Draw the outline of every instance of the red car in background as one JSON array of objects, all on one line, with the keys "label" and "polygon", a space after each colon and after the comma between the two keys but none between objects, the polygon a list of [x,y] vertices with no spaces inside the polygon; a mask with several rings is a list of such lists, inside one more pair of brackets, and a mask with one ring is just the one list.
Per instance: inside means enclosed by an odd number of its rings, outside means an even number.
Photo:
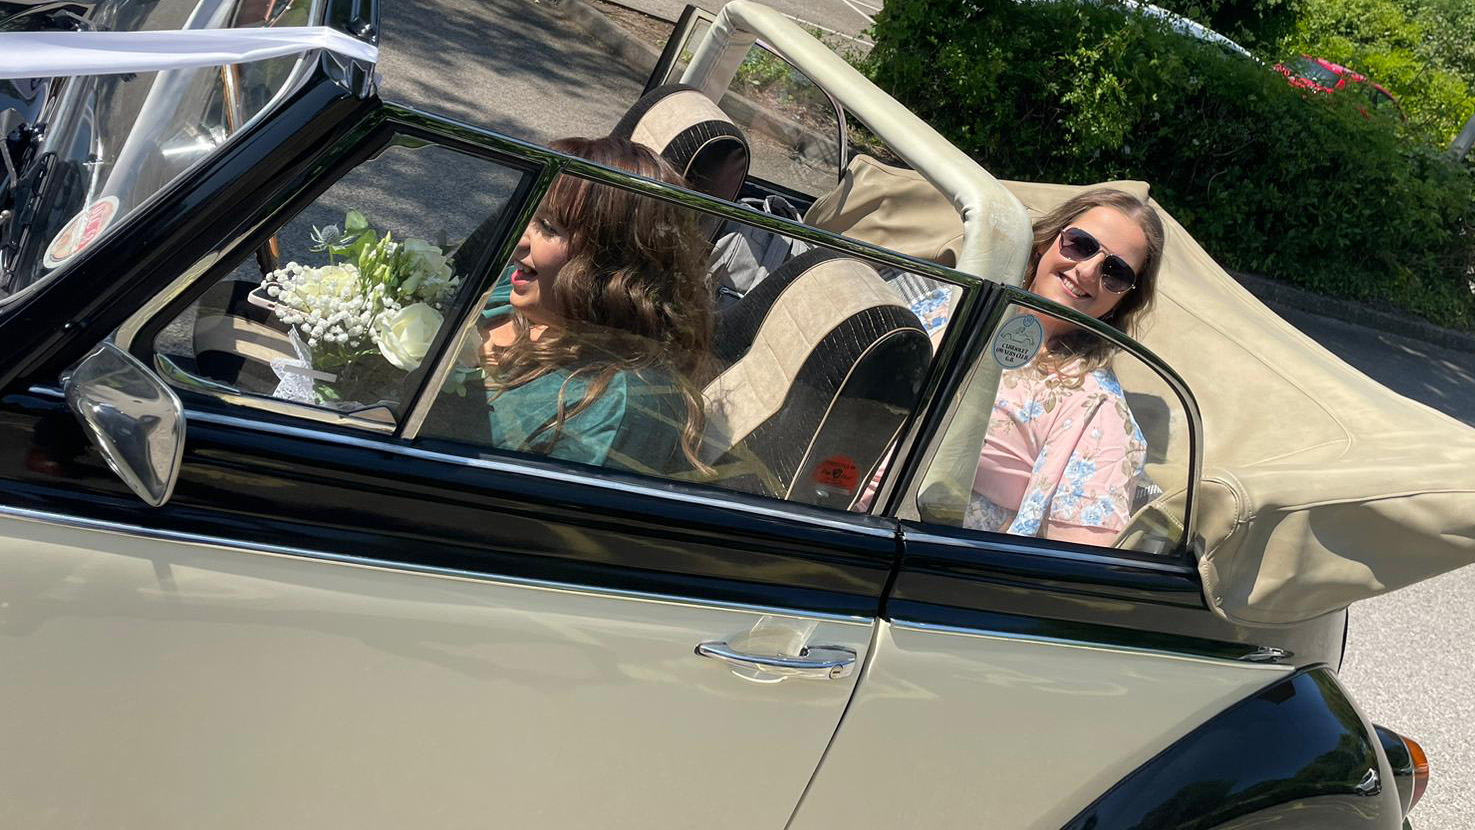
[{"label": "red car in background", "polygon": [[1406,120],[1401,108],[1394,97],[1385,87],[1350,69],[1323,59],[1303,55],[1287,64],[1277,63],[1274,68],[1286,77],[1292,86],[1328,94],[1340,92],[1351,84],[1369,99],[1375,110],[1396,113],[1400,120]]}]

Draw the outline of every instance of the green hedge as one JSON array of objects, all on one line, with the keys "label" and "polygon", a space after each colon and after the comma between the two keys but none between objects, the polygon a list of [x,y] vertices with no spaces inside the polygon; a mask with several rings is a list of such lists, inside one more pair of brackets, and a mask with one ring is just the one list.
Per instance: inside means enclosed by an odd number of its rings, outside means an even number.
[{"label": "green hedge", "polygon": [[1077,183],[1132,177],[1150,182],[1155,196],[1226,267],[1266,274],[1320,293],[1396,306],[1443,325],[1475,331],[1475,299],[1469,279],[1475,260],[1475,174],[1432,149],[1401,141],[1383,116],[1361,111],[1362,98],[1299,93],[1271,68],[1163,30],[1160,24],[1094,4],[995,0],[888,0],[873,29],[876,43],[864,66],[877,82],[999,177]]}]

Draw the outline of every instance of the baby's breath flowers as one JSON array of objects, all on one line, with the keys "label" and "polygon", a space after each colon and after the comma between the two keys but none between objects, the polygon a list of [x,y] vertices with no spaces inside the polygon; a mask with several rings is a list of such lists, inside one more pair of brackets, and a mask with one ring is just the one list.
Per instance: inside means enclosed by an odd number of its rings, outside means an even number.
[{"label": "baby's breath flowers", "polygon": [[[443,309],[459,285],[446,252],[433,243],[413,237],[398,243],[389,232],[379,237],[359,211],[348,211],[342,232],[335,226],[312,229],[313,251],[326,253],[329,264],[309,267],[293,262],[264,276],[261,290],[272,305],[275,316],[295,332],[310,351],[313,369],[342,375],[383,378],[389,366],[400,376],[418,367],[443,322]],[[329,385],[319,393],[328,398],[343,398],[357,393]]]}]

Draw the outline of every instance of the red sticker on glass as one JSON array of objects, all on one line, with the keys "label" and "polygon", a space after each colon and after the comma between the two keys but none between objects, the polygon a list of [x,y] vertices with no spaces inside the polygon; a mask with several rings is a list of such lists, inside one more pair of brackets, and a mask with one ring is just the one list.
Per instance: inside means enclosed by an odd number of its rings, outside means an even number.
[{"label": "red sticker on glass", "polygon": [[846,456],[840,455],[828,458],[818,464],[813,475],[815,482],[825,488],[843,493],[853,493],[858,485],[859,471],[853,460]]},{"label": "red sticker on glass", "polygon": [[117,213],[120,201],[114,196],[107,196],[94,202],[76,214],[53,239],[44,254],[43,263],[46,268],[55,268],[90,245],[107,230]]}]

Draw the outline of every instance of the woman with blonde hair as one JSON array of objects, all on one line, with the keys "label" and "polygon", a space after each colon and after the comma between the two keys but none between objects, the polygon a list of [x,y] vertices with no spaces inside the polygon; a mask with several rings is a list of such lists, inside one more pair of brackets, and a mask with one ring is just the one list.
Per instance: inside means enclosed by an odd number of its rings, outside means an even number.
[{"label": "woman with blonde hair", "polygon": [[[1026,367],[1003,371],[964,523],[969,527],[1096,544],[1109,544],[1130,518],[1133,496],[1142,478],[1147,446],[1110,365],[1113,349],[1109,342],[1063,319],[1039,316],[1045,339],[1041,353]],[[1127,192],[1097,188],[1075,196],[1036,221],[1026,289],[1110,325],[1130,336],[1136,335],[1153,303],[1164,241],[1163,223],[1152,208]]]}]

